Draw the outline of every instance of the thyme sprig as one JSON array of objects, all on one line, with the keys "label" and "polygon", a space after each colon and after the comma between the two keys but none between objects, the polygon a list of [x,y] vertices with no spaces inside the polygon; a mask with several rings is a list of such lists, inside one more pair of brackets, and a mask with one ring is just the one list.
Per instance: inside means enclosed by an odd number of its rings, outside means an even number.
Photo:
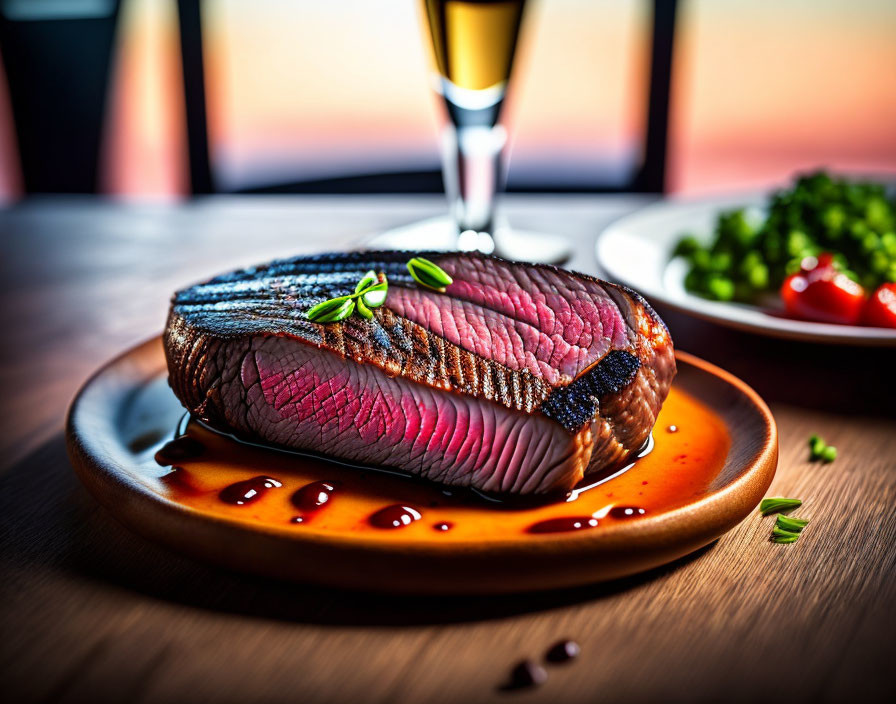
[{"label": "thyme sprig", "polygon": [[370,270],[357,282],[353,294],[328,299],[314,306],[306,312],[306,318],[310,321],[323,324],[343,321],[356,312],[365,319],[371,319],[373,315],[372,309],[382,306],[386,299],[388,288],[388,282],[385,274]]}]

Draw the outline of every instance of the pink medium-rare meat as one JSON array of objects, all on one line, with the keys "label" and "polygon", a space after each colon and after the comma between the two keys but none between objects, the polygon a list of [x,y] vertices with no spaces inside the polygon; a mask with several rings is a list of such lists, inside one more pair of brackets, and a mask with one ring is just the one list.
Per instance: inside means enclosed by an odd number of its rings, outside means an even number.
[{"label": "pink medium-rare meat", "polygon": [[[221,276],[175,294],[164,338],[171,386],[189,411],[219,429],[284,447],[318,452],[351,462],[394,467],[434,481],[487,491],[527,494],[569,490],[586,475],[625,461],[645,444],[675,372],[672,344],[664,324],[639,296],[626,288],[548,266],[518,264],[473,253],[422,253],[454,278],[444,293],[418,286],[405,267],[414,252],[356,252],[290,259]],[[384,272],[390,284],[387,299],[370,320],[354,315],[339,323],[309,323],[305,313],[320,301],[349,293],[368,269]]]}]

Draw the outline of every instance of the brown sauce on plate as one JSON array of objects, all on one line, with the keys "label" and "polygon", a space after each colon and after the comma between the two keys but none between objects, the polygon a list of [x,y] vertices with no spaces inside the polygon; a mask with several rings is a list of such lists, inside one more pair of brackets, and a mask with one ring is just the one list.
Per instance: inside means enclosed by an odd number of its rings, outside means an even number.
[{"label": "brown sauce on plate", "polygon": [[[464,542],[500,539],[527,540],[577,539],[621,522],[642,519],[688,504],[706,492],[724,464],[730,443],[724,423],[707,407],[673,387],[655,427],[653,448],[625,471],[614,470],[601,477],[588,477],[569,496],[539,497],[499,502],[458,488],[435,485],[390,472],[356,468],[322,459],[241,443],[192,421],[183,425],[184,436],[157,448],[158,465],[147,450],[144,481],[156,492],[174,502],[217,517],[257,525],[294,535],[320,531],[363,540],[411,542]],[[674,424],[675,432],[665,430]]]},{"label": "brown sauce on plate", "polygon": [[340,483],[334,479],[329,481],[317,481],[307,484],[299,489],[292,495],[291,500],[292,504],[298,509],[305,512],[311,512],[316,511],[328,505],[334,493],[338,491]]}]

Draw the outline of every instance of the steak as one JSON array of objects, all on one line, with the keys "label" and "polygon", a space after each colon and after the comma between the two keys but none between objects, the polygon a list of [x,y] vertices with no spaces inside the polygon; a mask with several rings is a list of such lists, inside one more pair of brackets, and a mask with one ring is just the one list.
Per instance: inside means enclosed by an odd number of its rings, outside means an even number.
[{"label": "steak", "polygon": [[[492,492],[533,494],[572,489],[585,476],[621,464],[645,445],[675,373],[673,346],[666,326],[639,295],[624,287],[549,266],[514,263],[476,253],[419,253],[383,251],[339,253],[295,258],[230,273],[175,293],[163,339],[172,389],[188,410],[214,428],[286,448],[311,451],[354,463],[393,467],[436,482]],[[340,322],[310,323],[305,313],[326,299],[349,294],[369,269],[386,274],[389,288],[385,304],[373,310],[372,320],[354,314]],[[431,259],[454,280],[443,293],[417,284],[405,265],[413,255]]]}]

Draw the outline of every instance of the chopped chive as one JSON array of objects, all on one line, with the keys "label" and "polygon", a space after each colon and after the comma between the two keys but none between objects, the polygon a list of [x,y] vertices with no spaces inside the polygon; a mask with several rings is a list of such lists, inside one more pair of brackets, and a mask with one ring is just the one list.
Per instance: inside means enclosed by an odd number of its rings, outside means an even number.
[{"label": "chopped chive", "polygon": [[314,306],[306,312],[306,318],[314,322],[321,322],[322,318],[339,308],[349,299],[348,295],[326,300]]},{"label": "chopped chive", "polygon": [[801,532],[808,523],[808,519],[793,518],[779,514],[776,519],[775,529],[779,528],[790,532],[797,533]]},{"label": "chopped chive", "polygon": [[374,270],[368,270],[356,285],[353,294],[334,298],[326,300],[314,306],[305,313],[307,319],[320,324],[343,321],[357,311],[360,316],[366,319],[373,319],[372,308],[381,306],[385,301],[388,288],[388,281],[382,272],[378,275]]},{"label": "chopped chive", "polygon": [[369,270],[355,287],[354,294],[357,295],[369,287],[377,283],[378,279],[376,274],[373,270]]},{"label": "chopped chive", "polygon": [[767,515],[796,508],[802,505],[802,500],[778,497],[763,499],[760,503],[760,510],[763,515]]},{"label": "chopped chive", "polygon": [[820,457],[825,463],[829,463],[834,461],[837,456],[837,449],[833,446],[826,446],[822,451]]},{"label": "chopped chive", "polygon": [[826,444],[822,438],[816,434],[813,434],[809,439],[808,443],[810,450],[810,460],[816,460],[820,458],[826,446]]},{"label": "chopped chive", "polygon": [[445,292],[445,287],[453,283],[453,279],[439,266],[427,259],[420,257],[415,257],[408,261],[407,268],[413,279],[423,286],[442,292]]},{"label": "chopped chive", "polygon": [[355,300],[356,309],[360,316],[366,319],[373,319],[373,314],[369,307],[365,305],[363,296]]},{"label": "chopped chive", "polygon": [[368,308],[375,308],[380,306],[385,302],[388,288],[388,283],[384,281],[373,285],[365,290],[360,296]]},{"label": "chopped chive", "polygon": [[354,312],[355,306],[354,300],[346,299],[341,305],[334,310],[326,313],[318,318],[315,322],[324,323],[339,322],[346,319]]},{"label": "chopped chive", "polygon": [[786,536],[774,536],[774,535],[770,538],[771,542],[782,544],[795,543],[799,538],[799,534],[790,534]]},{"label": "chopped chive", "polygon": [[793,536],[795,537],[799,537],[799,531],[794,531],[786,530],[776,525],[773,529],[772,533],[772,537],[775,538],[789,537]]}]

